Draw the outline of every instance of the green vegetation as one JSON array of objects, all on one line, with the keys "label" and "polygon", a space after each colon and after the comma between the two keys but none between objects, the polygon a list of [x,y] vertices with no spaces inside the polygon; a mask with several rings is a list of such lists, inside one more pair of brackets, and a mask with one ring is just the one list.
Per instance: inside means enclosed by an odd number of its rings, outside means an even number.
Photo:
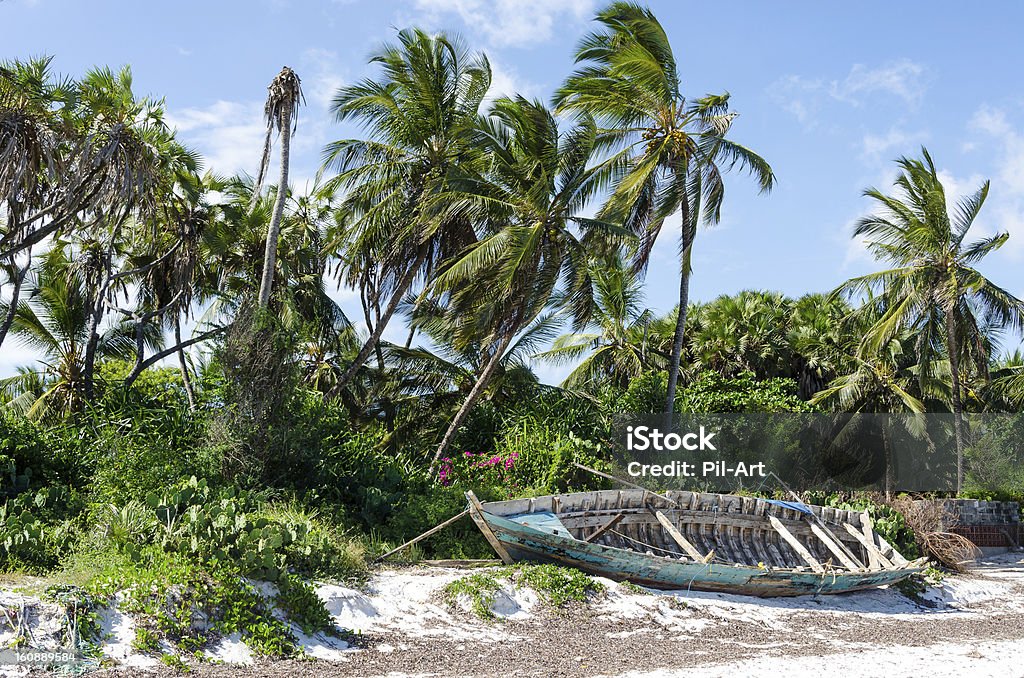
[{"label": "green vegetation", "polygon": [[543,603],[553,609],[563,608],[574,603],[585,603],[589,597],[603,592],[604,587],[587,575],[575,569],[546,564],[542,565],[516,564],[476,573],[460,578],[446,585],[442,591],[443,598],[449,606],[454,606],[462,599],[468,600],[471,612],[481,619],[492,620],[496,618],[492,610],[495,597],[506,580],[513,589],[528,588],[535,592]]},{"label": "green vegetation", "polygon": [[[302,195],[288,187],[288,150],[302,96],[298,75],[286,68],[271,82],[266,109],[267,135],[258,177],[204,175],[199,155],[182,145],[164,119],[164,103],[135,93],[129,68],[57,75],[46,57],[0,63],[0,347],[29,346],[38,360],[0,381],[0,572],[43,574],[73,581],[95,598],[126,591],[128,608],[143,619],[137,648],[156,653],[165,638],[183,653],[197,652],[219,634],[240,633],[262,656],[294,656],[297,641],[248,580],[277,582],[276,604],[303,632],[331,631],[330,620],[305,579],[362,579],[370,559],[462,511],[470,488],[484,501],[612,486],[574,465],[607,468],[615,413],[820,412],[946,413],[954,415],[963,491],[971,496],[1022,497],[1024,357],[1001,355],[1002,341],[1024,330],[1024,304],[979,271],[985,257],[1007,241],[1005,232],[973,241],[969,232],[989,193],[987,183],[952,212],[931,155],[900,159],[894,192],[867,191],[879,209],[857,227],[884,270],[798,299],[766,290],[744,290],[702,303],[688,299],[697,225],[718,222],[729,169],[748,172],[763,193],[776,182],[769,162],[732,140],[729,95],[684,98],[674,47],[656,18],[643,7],[617,1],[601,11],[552,103],[515,96],[489,100],[490,62],[454,35],[408,28],[371,58],[371,75],[336,92],[331,108],[339,121],[357,122],[361,137],[331,142],[317,185]],[[580,573],[544,566],[477,573],[448,587],[484,615],[501,578],[535,589],[554,608],[583,599],[597,587]],[[681,234],[680,306],[665,315],[645,308],[643,270],[664,227]],[[463,520],[409,552],[428,557],[477,558],[493,554],[473,524]],[[822,496],[821,502],[869,510],[880,533],[910,558],[918,549],[900,513],[860,497]],[[327,292],[337,281],[359,295],[362,318],[348,318]],[[532,360],[577,365],[562,385],[541,384]],[[962,415],[981,412],[1014,414],[1000,425],[970,432]],[[275,131],[280,137],[280,181],[264,186]],[[409,329],[405,342],[383,339],[397,320]],[[191,622],[198,611],[210,621],[202,629]]]}]

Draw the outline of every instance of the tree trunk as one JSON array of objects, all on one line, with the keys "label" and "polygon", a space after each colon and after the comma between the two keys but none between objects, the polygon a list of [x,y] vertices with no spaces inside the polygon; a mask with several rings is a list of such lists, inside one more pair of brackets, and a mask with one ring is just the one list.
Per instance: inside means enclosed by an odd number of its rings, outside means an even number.
[{"label": "tree trunk", "polygon": [[179,346],[177,353],[179,364],[179,368],[182,376],[183,384],[188,399],[190,411],[195,411],[196,407],[196,399],[184,352],[184,349],[180,348],[181,343],[180,320],[179,316],[175,312],[174,319],[174,332],[175,344]]},{"label": "tree trunk", "polygon": [[682,222],[679,306],[671,356],[668,368],[669,369],[665,408],[666,429],[671,427],[685,333],[685,326],[688,308],[690,270],[688,263],[688,256],[693,244],[693,234],[690,227],[690,217],[688,200],[684,198],[680,208]]},{"label": "tree trunk", "polygon": [[140,364],[137,364],[130,374],[125,378],[124,385],[124,389],[129,389],[141,373],[150,366],[170,355],[176,352],[217,335],[229,329],[232,325],[226,325],[202,333],[179,343],[174,346],[162,350],[149,357]]},{"label": "tree trunk", "polygon": [[884,458],[884,495],[887,502],[892,500],[893,487],[894,483],[894,471],[892,449],[892,442],[887,432],[886,426],[891,425],[893,418],[891,414],[883,423],[881,432]]},{"label": "tree trunk", "polygon": [[259,308],[264,309],[269,306],[276,263],[277,248],[284,208],[288,190],[292,106],[285,106],[280,126],[281,136],[280,175],[274,209],[267,236],[263,268],[258,300]]},{"label": "tree trunk", "polygon": [[485,389],[499,364],[513,337],[508,334],[497,346],[493,355],[484,368],[463,404],[453,419],[435,453],[431,466],[432,473],[444,452],[451,443],[459,428]]},{"label": "tree trunk", "polygon": [[946,310],[946,342],[951,374],[951,402],[954,418],[954,430],[957,460],[957,468],[956,491],[958,496],[962,489],[964,474],[963,464],[964,442],[963,422],[962,417],[963,411],[959,370],[959,347],[956,340],[955,318],[952,308]]},{"label": "tree trunk", "polygon": [[87,332],[88,337],[83,364],[84,389],[86,400],[92,401],[95,394],[94,371],[99,339],[98,328],[102,320],[104,304],[100,301],[95,302],[89,317]]},{"label": "tree trunk", "polygon": [[16,315],[23,283],[31,264],[31,257],[24,267],[14,276],[14,284],[11,296],[10,305],[7,313],[0,328],[0,345],[1,347],[12,325]]},{"label": "tree trunk", "polygon": [[375,349],[388,323],[400,304],[403,297],[411,285],[425,257],[425,252],[421,252],[414,263],[407,271],[401,280],[391,299],[369,337],[362,347],[352,363],[340,379],[337,388],[342,389],[353,379],[355,375]]},{"label": "tree trunk", "polygon": [[99,340],[98,328],[102,322],[106,306],[106,296],[113,277],[111,272],[113,252],[113,246],[111,243],[104,258],[104,275],[102,282],[92,300],[89,317],[87,331],[88,336],[83,363],[83,373],[85,397],[89,401],[93,400],[95,393],[94,372]]}]

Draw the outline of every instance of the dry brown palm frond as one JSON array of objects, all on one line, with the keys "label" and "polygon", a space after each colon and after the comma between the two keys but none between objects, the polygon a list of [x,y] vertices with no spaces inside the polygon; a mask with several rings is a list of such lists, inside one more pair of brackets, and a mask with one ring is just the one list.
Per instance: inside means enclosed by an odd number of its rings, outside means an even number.
[{"label": "dry brown palm frond", "polygon": [[923,542],[927,555],[946,567],[957,572],[966,572],[966,565],[977,560],[982,555],[980,549],[966,537],[958,534],[947,532],[932,532],[924,535]]}]

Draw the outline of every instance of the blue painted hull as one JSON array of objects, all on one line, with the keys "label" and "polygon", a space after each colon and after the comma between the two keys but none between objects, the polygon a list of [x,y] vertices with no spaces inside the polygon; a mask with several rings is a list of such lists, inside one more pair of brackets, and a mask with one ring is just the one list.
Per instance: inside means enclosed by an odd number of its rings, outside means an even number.
[{"label": "blue painted hull", "polygon": [[824,574],[713,563],[705,564],[690,562],[582,541],[571,537],[548,533],[483,511],[482,517],[512,558],[518,561],[545,562],[574,567],[594,575],[660,589],[689,589],[759,596],[763,597],[832,594],[880,586],[897,582],[922,569],[917,567],[867,572],[829,572]]}]

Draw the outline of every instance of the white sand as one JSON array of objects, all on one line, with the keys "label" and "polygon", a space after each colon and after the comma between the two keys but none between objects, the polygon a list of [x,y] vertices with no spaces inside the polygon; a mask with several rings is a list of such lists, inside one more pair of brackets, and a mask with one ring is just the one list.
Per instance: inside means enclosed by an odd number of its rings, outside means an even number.
[{"label": "white sand", "polygon": [[[778,632],[769,642],[749,643],[725,641],[760,652],[756,658],[715,665],[710,651],[711,666],[670,672],[624,674],[630,678],[662,675],[667,677],[777,675],[793,678],[828,675],[857,676],[884,675],[890,678],[911,674],[962,678],[1024,676],[1024,644],[985,638],[976,642],[942,643],[926,647],[879,647],[869,642],[835,645],[821,629],[846,618],[853,620],[899,618],[920,623],[925,634],[929,617],[941,610],[941,619],[969,618],[987,614],[1024,614],[1024,557],[1019,552],[986,559],[969,576],[948,575],[940,587],[929,589],[924,597],[932,607],[922,607],[890,587],[834,596],[765,599],[694,591],[640,592],[605,579],[606,594],[590,603],[597,618],[621,622],[609,638],[641,643],[645,634],[691,642],[723,625],[748,624]],[[361,590],[330,584],[316,586],[337,627],[353,633],[383,633],[394,637],[484,643],[529,641],[514,632],[528,627],[482,622],[469,613],[466,599],[453,611],[440,601],[443,586],[472,572],[445,568],[382,570]],[[136,634],[133,619],[118,609],[116,605],[101,612],[104,654],[119,664],[145,669],[158,665],[159,659],[137,653],[131,646]],[[9,611],[29,609],[28,628],[39,647],[58,647],[64,615],[59,606],[9,591],[0,591],[0,604]],[[537,594],[504,582],[490,609],[497,617],[525,622],[541,619]],[[308,656],[332,662],[347,662],[358,649],[336,637],[321,633],[309,636],[293,625],[295,635]],[[215,643],[205,651],[210,659],[240,665],[253,663],[253,653],[240,636],[234,634]],[[793,633],[803,633],[835,646],[835,652],[815,657],[787,657]],[[391,641],[364,650],[386,654],[405,650],[403,643]],[[0,623],[0,644],[14,637],[8,623]],[[818,631],[806,628],[807,615],[822,615]],[[260,591],[270,597],[276,590],[272,584],[259,583]],[[18,675],[24,671],[14,667],[0,668],[0,675]],[[166,643],[161,651],[174,651]]]},{"label": "white sand", "polygon": [[945,643],[921,647],[892,647],[809,657],[767,656],[722,665],[650,672],[631,672],[621,675],[617,678],[740,678],[748,676],[778,676],[782,678],[821,678],[825,676],[841,676],[845,678],[921,678],[1012,678],[1024,675],[1024,646],[1018,641],[993,641],[966,645]]}]

